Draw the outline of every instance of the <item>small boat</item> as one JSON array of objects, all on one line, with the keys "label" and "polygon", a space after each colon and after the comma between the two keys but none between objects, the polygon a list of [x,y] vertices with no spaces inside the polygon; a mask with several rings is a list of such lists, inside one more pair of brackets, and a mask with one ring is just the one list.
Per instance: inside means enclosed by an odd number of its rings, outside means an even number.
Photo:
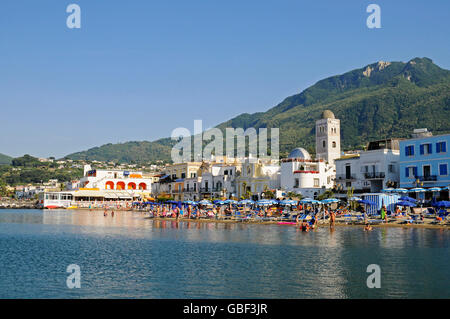
[{"label": "small boat", "polygon": [[46,209],[57,209],[61,207],[54,205],[53,205],[49,205],[44,208]]}]

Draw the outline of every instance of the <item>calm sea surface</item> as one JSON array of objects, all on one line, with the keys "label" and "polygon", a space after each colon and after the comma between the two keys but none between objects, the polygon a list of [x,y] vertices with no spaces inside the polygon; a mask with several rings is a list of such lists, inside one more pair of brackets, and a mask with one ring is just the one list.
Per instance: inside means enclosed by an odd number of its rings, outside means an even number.
[{"label": "calm sea surface", "polygon": [[[310,233],[302,233],[292,226],[155,221],[145,218],[141,213],[119,212],[113,217],[104,217],[102,212],[72,211],[0,210],[0,298],[450,298],[450,231],[430,229],[379,228],[367,233],[359,227],[338,227],[333,231],[326,227]],[[81,267],[81,289],[68,289],[66,285],[67,274],[66,269],[72,263]],[[378,264],[381,269],[381,289],[367,289],[366,280],[369,275],[366,271],[369,264]]]}]

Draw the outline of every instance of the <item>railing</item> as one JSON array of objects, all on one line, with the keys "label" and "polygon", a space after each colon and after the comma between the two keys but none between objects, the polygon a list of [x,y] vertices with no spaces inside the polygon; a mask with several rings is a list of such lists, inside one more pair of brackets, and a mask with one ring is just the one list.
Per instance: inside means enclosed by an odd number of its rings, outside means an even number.
[{"label": "railing", "polygon": [[207,187],[209,188],[201,188],[200,191],[202,193],[220,192],[223,190],[220,188],[211,188]]},{"label": "railing", "polygon": [[385,178],[385,172],[365,172],[364,175],[366,179],[380,179]]},{"label": "railing", "polygon": [[336,175],[336,180],[355,180],[356,178],[356,176],[351,174],[350,175],[344,174],[339,174],[341,175]]},{"label": "railing", "polygon": [[421,181],[437,181],[437,175],[427,175],[425,176],[416,176],[416,179],[419,179]]}]

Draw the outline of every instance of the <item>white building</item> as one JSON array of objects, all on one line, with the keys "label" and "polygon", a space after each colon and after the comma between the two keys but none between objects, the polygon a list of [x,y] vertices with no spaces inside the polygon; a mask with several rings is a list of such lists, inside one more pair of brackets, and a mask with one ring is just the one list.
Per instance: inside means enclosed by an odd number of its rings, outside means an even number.
[{"label": "white building", "polygon": [[151,191],[152,178],[147,178],[143,176],[142,172],[136,172],[117,170],[102,170],[92,169],[90,165],[85,165],[84,170],[84,177],[80,179],[80,188],[95,188],[101,190],[110,190],[140,192],[146,192],[150,193]]},{"label": "white building", "polygon": [[338,189],[347,190],[352,188],[357,192],[368,192],[375,193],[384,188],[393,187],[398,187],[400,179],[399,168],[400,153],[399,148],[399,139],[387,139],[385,140],[373,141],[368,144],[367,149],[356,154],[345,155],[335,161],[336,165],[336,182]]},{"label": "white building", "polygon": [[329,110],[325,110],[322,115],[322,119],[316,121],[316,159],[323,159],[330,164],[334,164],[334,160],[341,156],[340,129],[340,120],[335,118],[335,116],[333,112]]},{"label": "white building", "polygon": [[326,162],[325,159],[319,159],[313,160],[308,152],[302,148],[296,148],[289,154],[288,158],[282,160],[281,165],[281,186],[284,191],[299,193],[306,197],[314,198],[322,193],[327,189],[334,187],[335,166]]},{"label": "white building", "polygon": [[316,157],[314,160],[304,148],[297,148],[292,151],[287,158],[282,160],[281,165],[281,186],[284,191],[299,193],[306,197],[315,198],[326,190],[334,187],[334,182],[336,171],[334,161],[341,156],[340,137],[340,120],[335,118],[333,112],[329,110],[325,110],[322,114],[322,118],[316,121],[316,140]]},{"label": "white building", "polygon": [[239,174],[236,178],[236,192],[238,199],[250,193],[252,199],[262,199],[262,193],[267,190],[275,190],[280,188],[280,167],[278,161],[267,159],[246,158],[242,164],[241,170]]}]

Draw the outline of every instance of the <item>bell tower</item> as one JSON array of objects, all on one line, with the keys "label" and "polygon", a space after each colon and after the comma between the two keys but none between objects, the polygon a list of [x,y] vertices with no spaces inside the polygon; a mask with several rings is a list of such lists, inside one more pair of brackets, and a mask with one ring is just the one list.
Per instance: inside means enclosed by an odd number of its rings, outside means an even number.
[{"label": "bell tower", "polygon": [[331,164],[334,164],[334,160],[341,156],[340,133],[340,120],[335,118],[335,116],[333,112],[329,110],[325,110],[322,115],[322,118],[316,121],[316,159],[322,159],[326,161]]}]

